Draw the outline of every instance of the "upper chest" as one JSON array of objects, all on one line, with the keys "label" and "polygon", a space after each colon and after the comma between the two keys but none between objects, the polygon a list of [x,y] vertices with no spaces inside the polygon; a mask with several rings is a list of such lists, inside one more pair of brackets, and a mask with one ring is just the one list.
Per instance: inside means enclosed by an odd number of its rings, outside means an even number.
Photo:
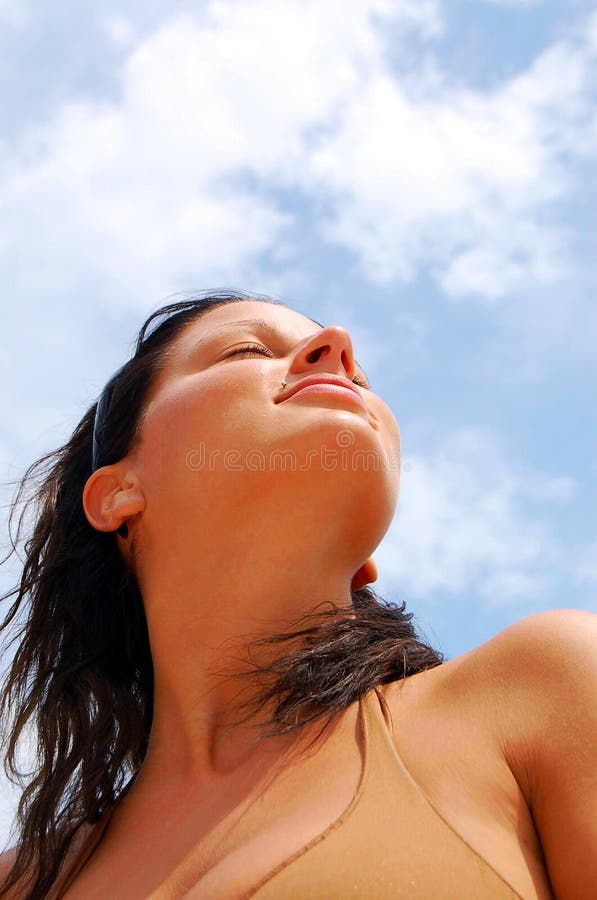
[{"label": "upper chest", "polygon": [[[364,746],[358,703],[347,711],[338,727],[315,754],[299,761],[276,778],[265,792],[243,804],[232,800],[228,809],[225,796],[197,817],[172,808],[157,818],[148,810],[135,829],[130,821],[108,834],[66,895],[67,900],[91,900],[105,896],[108,883],[113,900],[153,897],[158,900],[188,896],[194,900],[249,897],[249,889],[335,825],[353,803],[363,774]],[[393,739],[398,755],[425,803],[430,803],[438,816],[493,867],[524,899],[550,900],[551,896],[533,823],[520,790],[487,730],[487,718],[445,713],[433,700],[439,669],[408,679],[401,688],[397,683],[383,688],[394,725]]]}]

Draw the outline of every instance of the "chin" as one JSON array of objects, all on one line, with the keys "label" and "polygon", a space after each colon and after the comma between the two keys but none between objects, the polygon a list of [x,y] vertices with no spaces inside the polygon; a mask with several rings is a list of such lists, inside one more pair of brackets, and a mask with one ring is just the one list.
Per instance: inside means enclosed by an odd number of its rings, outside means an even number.
[{"label": "chin", "polygon": [[314,415],[303,418],[300,423],[293,423],[292,436],[288,435],[288,441],[280,440],[278,447],[284,444],[298,454],[299,459],[314,464],[318,462],[324,471],[358,471],[377,466],[378,468],[391,466],[397,461],[392,459],[392,451],[385,448],[390,441],[377,425],[357,414],[341,409],[323,409],[319,407],[312,407]]}]

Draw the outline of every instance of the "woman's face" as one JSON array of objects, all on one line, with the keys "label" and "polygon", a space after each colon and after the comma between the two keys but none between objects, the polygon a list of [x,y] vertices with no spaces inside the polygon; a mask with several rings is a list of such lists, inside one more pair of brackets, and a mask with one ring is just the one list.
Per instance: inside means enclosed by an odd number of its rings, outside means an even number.
[{"label": "woman's face", "polygon": [[[289,308],[257,301],[245,301],[216,307],[189,325],[170,347],[165,364],[152,387],[138,445],[132,454],[146,499],[145,525],[203,541],[250,521],[269,541],[272,524],[289,538],[301,540],[330,529],[339,537],[359,542],[371,553],[389,526],[395,510],[399,489],[400,433],[392,411],[373,391],[353,381],[367,382],[356,362],[349,331],[339,326],[322,327]],[[319,385],[287,396],[301,380],[334,376],[357,390]]]}]

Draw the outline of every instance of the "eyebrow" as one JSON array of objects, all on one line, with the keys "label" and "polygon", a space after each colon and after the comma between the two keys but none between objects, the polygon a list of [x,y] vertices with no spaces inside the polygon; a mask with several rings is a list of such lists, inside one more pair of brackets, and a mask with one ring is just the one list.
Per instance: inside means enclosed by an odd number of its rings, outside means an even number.
[{"label": "eyebrow", "polygon": [[276,336],[280,336],[276,327],[268,321],[256,318],[240,320],[227,323],[217,326],[210,332],[196,342],[195,347],[197,347],[209,340],[215,333],[224,328],[230,327],[235,328],[244,325],[249,325],[257,329],[261,329],[270,333]]},{"label": "eyebrow", "polygon": [[[239,326],[248,325],[258,330],[260,329],[267,332],[276,337],[280,338],[280,333],[275,325],[268,321],[257,318],[251,318],[227,323],[217,326],[209,333],[195,343],[195,349],[212,338],[213,334],[224,328],[238,328]],[[365,371],[355,358],[355,365],[365,377],[368,383],[370,383]]]}]

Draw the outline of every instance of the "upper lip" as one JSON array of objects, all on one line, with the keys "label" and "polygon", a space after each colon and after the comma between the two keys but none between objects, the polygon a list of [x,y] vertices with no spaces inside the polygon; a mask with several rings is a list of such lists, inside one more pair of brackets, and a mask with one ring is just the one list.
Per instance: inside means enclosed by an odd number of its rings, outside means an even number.
[{"label": "upper lip", "polygon": [[287,399],[303,388],[309,385],[325,383],[338,385],[351,390],[362,400],[361,394],[356,386],[349,379],[329,374],[320,373],[308,376],[291,386],[278,398],[276,402],[281,402]]}]

